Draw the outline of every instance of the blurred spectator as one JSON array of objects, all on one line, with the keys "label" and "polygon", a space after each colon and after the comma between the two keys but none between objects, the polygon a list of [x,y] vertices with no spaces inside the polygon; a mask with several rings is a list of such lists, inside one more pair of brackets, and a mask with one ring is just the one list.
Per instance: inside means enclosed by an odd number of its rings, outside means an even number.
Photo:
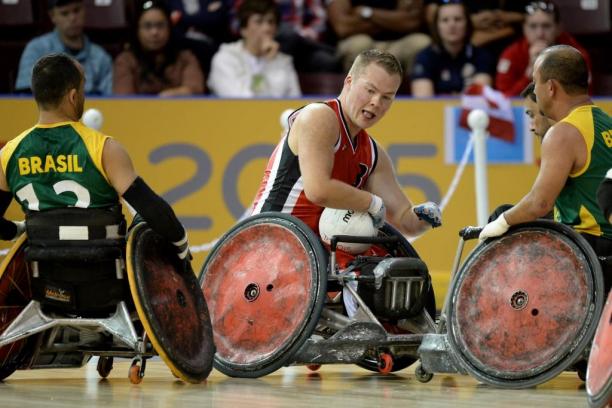
[{"label": "blurred spectator", "polygon": [[137,13],[136,20],[135,32],[129,48],[118,55],[114,63],[114,77],[113,90],[115,94],[157,94],[161,96],[173,96],[199,94],[204,93],[204,76],[197,59],[190,50],[179,50],[172,36],[169,10],[163,1],[156,0],[144,2]]},{"label": "blurred spectator", "polygon": [[411,87],[413,96],[418,97],[430,97],[436,94],[452,94],[461,93],[465,88],[473,83],[492,85],[492,75],[495,69],[495,61],[486,50],[473,46],[470,42],[473,27],[466,7],[461,1],[447,1],[435,9],[431,31],[433,44],[417,54],[413,70]]},{"label": "blurred spectator", "polygon": [[230,18],[234,1],[230,0],[169,0],[168,2],[177,37],[182,41],[184,46],[192,50],[197,57],[204,72],[209,72],[212,57],[222,43],[231,41]]},{"label": "blurred spectator", "polygon": [[336,48],[322,41],[327,28],[327,12],[321,0],[276,0],[280,14],[280,25],[276,37],[280,45],[281,52],[292,56],[297,72],[342,72],[341,60],[336,54]]},{"label": "blurred spectator", "polygon": [[[520,96],[524,98],[525,113],[529,119],[529,128],[532,134],[536,136],[541,143],[549,128],[555,124],[555,121],[547,117],[540,109],[537,104],[537,101],[535,93],[535,84],[531,81],[524,90],[521,91]],[[540,160],[539,157],[536,161],[539,165]]]},{"label": "blurred spectator", "polygon": [[[528,3],[528,0],[515,0],[511,1],[503,0],[466,0],[462,2],[467,6],[474,28],[471,41],[473,45],[487,48],[496,57],[500,54],[502,50],[512,42],[520,34],[521,24],[524,19],[525,7]],[[426,0],[427,4],[426,13],[427,21],[431,24],[437,4],[443,4],[455,2],[453,0]]]},{"label": "blurred spectator", "polygon": [[301,95],[298,79],[291,57],[280,52],[278,42],[274,40],[279,20],[279,12],[275,0],[244,0],[239,7],[238,12],[240,27],[241,40],[228,44],[222,44],[212,61],[208,85],[213,94],[223,97],[297,97]]},{"label": "blurred spectator", "polygon": [[85,15],[85,8],[82,0],[48,0],[49,17],[55,27],[53,31],[33,39],[27,44],[20,59],[15,88],[17,92],[31,92],[31,70],[38,59],[50,53],[64,53],[76,59],[82,66],[85,72],[85,92],[90,95],[109,95],[112,91],[112,59],[101,47],[91,42],[84,33]]},{"label": "blurred spectator", "polygon": [[407,73],[409,73],[417,53],[430,44],[430,38],[425,34],[419,32],[424,22],[422,0],[330,0],[328,7],[328,16],[332,27],[339,39],[338,46],[338,52],[343,61],[344,68],[347,72],[356,56],[362,51],[373,48],[388,51],[399,59]]},{"label": "blurred spectator", "polygon": [[580,51],[584,57],[590,72],[591,66],[588,54],[569,33],[561,31],[559,22],[560,18],[558,9],[554,3],[547,1],[535,1],[526,6],[527,16],[523,25],[524,36],[504,50],[498,63],[495,84],[498,89],[509,96],[517,96],[531,82],[533,65],[540,52],[551,45],[558,44],[570,45]]},{"label": "blurred spectator", "polygon": [[511,40],[520,34],[520,26],[525,17],[525,7],[528,1],[516,0],[509,1],[503,0],[470,0],[468,7],[471,14],[472,21],[475,28],[472,39],[473,44],[479,46],[489,46],[494,43],[499,43],[506,39],[506,44]]}]

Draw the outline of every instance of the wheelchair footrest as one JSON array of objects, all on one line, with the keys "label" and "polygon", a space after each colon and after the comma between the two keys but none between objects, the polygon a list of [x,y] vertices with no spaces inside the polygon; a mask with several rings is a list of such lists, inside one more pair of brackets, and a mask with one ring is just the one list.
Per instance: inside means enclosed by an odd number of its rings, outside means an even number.
[{"label": "wheelchair footrest", "polygon": [[379,325],[371,322],[354,322],[327,339],[309,338],[294,356],[294,362],[300,364],[307,364],[314,363],[318,364],[333,363],[357,363],[362,361],[368,351],[373,348],[403,345],[418,347],[422,338],[422,334],[390,335]]},{"label": "wheelchair footrest", "polygon": [[424,335],[422,343],[418,349],[418,353],[421,360],[422,367],[426,372],[433,373],[459,373],[467,375],[468,373],[462,369],[449,346],[447,338],[447,334],[435,334],[432,333]]}]

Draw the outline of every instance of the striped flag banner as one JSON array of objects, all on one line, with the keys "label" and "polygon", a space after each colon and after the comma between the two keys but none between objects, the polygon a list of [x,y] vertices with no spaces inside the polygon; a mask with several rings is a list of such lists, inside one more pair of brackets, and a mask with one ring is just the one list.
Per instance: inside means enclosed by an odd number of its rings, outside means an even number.
[{"label": "striped flag banner", "polygon": [[467,117],[470,111],[474,109],[483,109],[489,116],[489,125],[487,129],[490,135],[510,143],[513,143],[515,139],[515,130],[513,112],[510,100],[501,93],[486,85],[472,84],[461,97],[461,103],[462,109],[459,122],[460,126],[469,130],[470,129],[467,123]]}]

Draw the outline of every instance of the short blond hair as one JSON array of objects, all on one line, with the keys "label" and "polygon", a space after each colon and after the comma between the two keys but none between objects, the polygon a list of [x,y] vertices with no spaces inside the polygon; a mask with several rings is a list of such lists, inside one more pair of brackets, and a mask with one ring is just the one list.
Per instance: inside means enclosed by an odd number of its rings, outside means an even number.
[{"label": "short blond hair", "polygon": [[372,49],[361,52],[353,63],[348,74],[357,79],[362,73],[365,68],[374,63],[380,66],[390,75],[397,75],[401,78],[403,78],[403,70],[401,64],[395,56],[388,52],[376,49]]}]

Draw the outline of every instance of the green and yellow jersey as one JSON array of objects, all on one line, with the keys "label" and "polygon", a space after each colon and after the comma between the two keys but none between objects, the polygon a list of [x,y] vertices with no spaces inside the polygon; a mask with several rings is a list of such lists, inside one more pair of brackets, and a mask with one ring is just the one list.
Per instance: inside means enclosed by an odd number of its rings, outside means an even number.
[{"label": "green and yellow jersey", "polygon": [[87,208],[100,208],[115,205],[119,202],[118,195],[109,182],[102,165],[102,154],[105,142],[109,137],[85,126],[79,122],[62,122],[49,125],[39,125],[27,130],[6,144],[1,153],[0,158],[9,188],[24,210],[39,211],[56,208],[74,207]]},{"label": "green and yellow jersey", "polygon": [[555,220],[564,224],[571,226],[578,232],[612,239],[612,226],[604,216],[597,202],[597,189],[608,169],[612,168],[612,118],[598,107],[594,105],[587,105],[576,108],[566,117],[562,121],[570,124],[577,128],[584,139],[587,147],[587,158],[584,166],[575,173],[571,173],[555,203]]}]

